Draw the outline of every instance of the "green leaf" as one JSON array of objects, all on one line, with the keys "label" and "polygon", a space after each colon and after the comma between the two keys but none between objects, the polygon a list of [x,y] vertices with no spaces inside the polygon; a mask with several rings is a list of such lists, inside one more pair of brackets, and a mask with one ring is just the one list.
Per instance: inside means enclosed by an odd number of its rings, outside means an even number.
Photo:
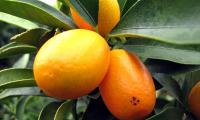
[{"label": "green leaf", "polygon": [[23,120],[24,118],[24,113],[27,102],[29,101],[31,97],[26,97],[28,96],[24,97],[20,98],[20,99],[17,104],[16,109],[16,118],[19,120]]},{"label": "green leaf", "polygon": [[30,56],[30,54],[23,54],[25,55],[21,55],[23,56],[21,57],[16,61],[15,62],[12,66],[12,68],[26,68],[29,62]]},{"label": "green leaf", "polygon": [[62,103],[60,102],[52,102],[50,103],[46,106],[44,107],[40,113],[38,120],[54,120],[54,115],[55,115],[57,110]]},{"label": "green leaf", "polygon": [[84,19],[90,24],[95,27],[96,27],[98,19],[98,2],[100,1],[96,0],[65,0],[70,7],[71,7],[79,13],[83,18]]},{"label": "green leaf", "polygon": [[123,11],[127,1],[129,0],[118,0],[118,5],[119,3],[121,14],[122,12]]},{"label": "green leaf", "polygon": [[29,45],[24,44],[20,43],[12,42],[0,48],[0,59],[8,57],[19,54],[30,53],[34,52],[36,51],[36,47]]},{"label": "green leaf", "polygon": [[22,18],[11,15],[6,13],[0,12],[0,21],[2,21],[16,26],[26,29],[31,29],[39,27],[38,25],[32,22]]},{"label": "green leaf", "polygon": [[[155,114],[161,113],[160,112],[164,109],[162,108],[166,108],[164,107],[170,103],[167,99],[164,98],[166,97],[161,97],[163,96],[159,95],[163,93],[158,93],[157,91],[157,97],[155,107],[154,105],[154,110]],[[161,92],[160,90],[159,92]]]},{"label": "green leaf", "polygon": [[188,65],[180,64],[168,61],[162,60],[151,59],[147,59],[145,62],[145,64],[149,70],[152,74],[157,73],[163,73],[171,75],[175,75],[184,74],[190,72],[192,72],[200,70],[200,65]]},{"label": "green leaf", "polygon": [[129,39],[130,43],[124,46],[125,49],[131,52],[135,53],[141,57],[148,58],[163,60],[166,60],[178,63],[184,64],[188,64],[199,65],[200,63],[200,46],[194,45],[175,45],[163,43],[155,41],[152,41],[144,39]]},{"label": "green leaf", "polygon": [[33,75],[33,71],[30,69],[16,69],[10,68],[12,69],[5,69],[0,71],[0,89],[13,88],[19,87],[23,87],[36,86]]},{"label": "green leaf", "polygon": [[95,117],[95,120],[115,120],[114,118],[108,110],[105,105],[101,97],[99,97],[99,98],[95,100],[93,99],[92,98],[85,113],[82,120],[94,120]]},{"label": "green leaf", "polygon": [[165,60],[173,61],[174,62],[184,64],[194,64],[199,65],[200,63],[200,52],[198,51],[186,50],[182,50],[174,48],[170,48],[157,46],[137,45],[128,45],[124,47],[129,51],[133,52],[140,56],[149,58]]},{"label": "green leaf", "polygon": [[45,33],[50,32],[46,29],[40,28],[34,28],[36,29],[31,29],[24,32],[20,34],[16,35],[10,39],[13,41],[18,42],[31,45],[38,46],[40,42],[40,39]]},{"label": "green leaf", "polygon": [[73,101],[67,101],[63,103],[62,103],[57,110],[54,117],[54,120],[63,120],[68,117],[70,117],[68,119],[72,120],[73,119],[72,115],[73,117],[72,113]]},{"label": "green leaf", "polygon": [[145,120],[182,120],[183,114],[184,114],[183,110],[182,110],[178,108],[172,107],[168,107],[168,108],[164,110],[158,114],[151,117]]},{"label": "green leaf", "polygon": [[42,24],[47,25],[53,27],[57,27],[61,28],[68,29],[74,28],[74,25],[69,17],[65,16],[63,13],[48,5],[40,1],[32,0],[1,0],[0,3],[0,11],[9,14],[26,19],[32,21]]},{"label": "green leaf", "polygon": [[38,45],[37,46],[38,48],[42,47],[43,44],[55,35],[57,31],[56,30],[58,29],[53,29],[49,31],[48,31],[41,37]]},{"label": "green leaf", "polygon": [[67,15],[70,15],[70,10],[68,6],[65,1],[66,0],[57,0],[57,3],[58,9]]},{"label": "green leaf", "polygon": [[132,6],[130,10],[123,16],[120,22],[110,35],[110,37],[126,36],[127,37],[137,37],[148,38],[154,40],[170,43],[177,44],[200,44],[200,23],[199,25],[200,17],[200,1],[198,0],[182,0],[181,2],[178,0],[140,0],[136,5]]},{"label": "green leaf", "polygon": [[100,93],[98,88],[96,88],[96,89],[92,91],[92,92],[87,95],[88,98],[94,99],[98,99],[100,97]]},{"label": "green leaf", "polygon": [[[76,105],[75,108],[76,106],[76,111],[77,115],[81,115],[79,118],[83,119],[82,118],[85,112],[90,101],[90,98],[86,96],[82,97],[81,96],[78,100],[77,98],[77,101],[75,105]],[[75,116],[74,118],[76,118]]]},{"label": "green leaf", "polygon": [[161,73],[157,73],[152,76],[164,87],[164,89],[168,91],[170,95],[171,95],[178,101],[183,105],[183,95],[180,87],[178,83],[178,82],[168,75],[166,75]]},{"label": "green leaf", "polygon": [[[126,1],[126,3],[122,12],[122,16],[127,13],[125,12],[129,12],[128,11],[131,7],[132,6],[139,0],[125,0],[124,1]],[[122,1],[123,1],[123,0],[120,0]]]},{"label": "green leaf", "polygon": [[11,88],[7,89],[0,93],[0,99],[3,99],[8,97],[21,96],[44,96],[42,95],[44,94],[40,93],[40,89],[37,87],[22,87],[18,88]]}]

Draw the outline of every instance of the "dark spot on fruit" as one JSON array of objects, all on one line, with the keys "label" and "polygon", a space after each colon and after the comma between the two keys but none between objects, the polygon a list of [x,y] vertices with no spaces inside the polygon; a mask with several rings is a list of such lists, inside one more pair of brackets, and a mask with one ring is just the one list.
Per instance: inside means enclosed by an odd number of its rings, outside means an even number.
[{"label": "dark spot on fruit", "polygon": [[140,100],[133,96],[130,101],[132,105],[133,104],[135,107],[140,101]]},{"label": "dark spot on fruit", "polygon": [[134,102],[137,98],[136,97],[132,97],[132,99]]}]

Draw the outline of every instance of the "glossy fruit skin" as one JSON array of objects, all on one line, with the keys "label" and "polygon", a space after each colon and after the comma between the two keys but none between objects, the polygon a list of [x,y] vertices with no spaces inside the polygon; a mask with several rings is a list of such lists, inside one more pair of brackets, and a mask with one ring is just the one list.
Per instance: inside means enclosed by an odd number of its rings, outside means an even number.
[{"label": "glossy fruit skin", "polygon": [[78,27],[82,29],[86,29],[94,31],[94,27],[88,23],[86,23],[88,22],[84,20],[76,11],[71,8],[70,7],[70,11],[73,19],[75,23]]},{"label": "glossy fruit skin", "polygon": [[105,37],[108,35],[117,24],[120,20],[120,8],[118,2],[118,0],[99,0],[99,4],[98,19],[98,30],[99,34],[100,34]]},{"label": "glossy fruit skin", "polygon": [[[99,0],[99,4],[98,17],[98,24],[97,22],[98,30],[99,34],[103,36],[104,37],[106,37],[117,24],[120,20],[120,8],[117,0]],[[78,27],[83,29],[94,30],[92,31],[96,30],[84,20],[76,11],[71,8],[70,10],[71,12],[72,17]]]},{"label": "glossy fruit skin", "polygon": [[131,54],[125,51],[125,50],[116,49],[111,51],[111,56],[110,65],[107,73],[103,81],[100,85],[99,89],[102,97],[107,107],[113,115],[119,119],[120,120],[144,120],[152,111],[154,107],[156,99],[156,93],[154,84],[152,78],[147,69],[141,61],[133,54]]},{"label": "glossy fruit skin", "polygon": [[188,97],[188,104],[191,111],[197,118],[199,120],[200,120],[200,82],[198,82],[192,89]]},{"label": "glossy fruit skin", "polygon": [[110,57],[110,52],[109,47],[105,40],[101,36],[96,33],[92,31],[81,29],[77,29],[75,30],[70,30],[59,34],[53,37],[44,44],[39,51],[36,56],[34,63],[34,76],[37,84],[42,91],[49,96],[59,99],[75,99],[81,96],[83,96],[89,93],[93,90],[99,86],[105,75],[109,65]]}]

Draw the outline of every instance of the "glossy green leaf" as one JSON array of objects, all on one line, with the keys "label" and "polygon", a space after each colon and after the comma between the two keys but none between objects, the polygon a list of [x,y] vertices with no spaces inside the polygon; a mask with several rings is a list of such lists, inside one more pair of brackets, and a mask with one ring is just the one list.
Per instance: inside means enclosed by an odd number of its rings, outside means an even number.
[{"label": "glossy green leaf", "polygon": [[177,81],[175,80],[170,76],[160,73],[157,73],[152,76],[164,87],[164,89],[168,91],[170,95],[171,95],[183,105],[183,95],[180,87]]},{"label": "glossy green leaf", "polygon": [[30,56],[30,54],[23,54],[25,55],[21,55],[23,56],[21,57],[17,60],[16,61],[12,66],[12,68],[26,68],[29,62]]},{"label": "glossy green leaf", "polygon": [[40,93],[40,89],[37,87],[22,87],[18,88],[10,88],[5,90],[0,93],[0,99],[3,99],[8,97],[21,96],[44,96],[42,95],[44,94]]},{"label": "glossy green leaf", "polygon": [[73,105],[73,101],[67,101],[63,103],[62,103],[57,110],[54,117],[54,120],[64,120],[65,118],[73,120],[72,109]]},{"label": "glossy green leaf", "polygon": [[98,99],[100,97],[100,93],[98,88],[96,88],[96,89],[92,91],[92,92],[87,95],[88,98],[94,99]]},{"label": "glossy green leaf", "polygon": [[38,48],[42,47],[43,44],[55,35],[57,31],[55,30],[57,29],[53,29],[49,31],[48,31],[45,33],[44,34],[40,39],[39,44],[37,46]]},{"label": "glossy green leaf", "polygon": [[20,43],[12,42],[0,48],[0,59],[8,57],[15,55],[27,53],[31,53],[36,51],[36,47],[29,45],[24,44]]},{"label": "glossy green leaf", "polygon": [[59,10],[66,14],[66,15],[70,15],[70,11],[69,7],[66,3],[65,0],[57,0],[57,4],[60,4],[58,5],[57,5]]},{"label": "glossy green leaf", "polygon": [[145,58],[149,58],[162,60],[166,60],[178,63],[184,64],[188,64],[199,65],[200,63],[200,47],[197,45],[175,45],[163,43],[155,41],[152,41],[144,39],[129,39],[128,42],[130,41],[131,42],[124,46],[125,49],[131,52],[135,53],[140,56]]},{"label": "glossy green leaf", "polygon": [[25,108],[27,103],[31,97],[24,96],[26,97],[21,97],[18,102],[16,106],[16,118],[19,120],[23,120],[24,118],[24,114]]},{"label": "glossy green leaf", "polygon": [[[157,99],[156,99],[156,103],[154,107],[154,112],[155,112],[155,114],[157,114],[160,113],[163,110],[163,108],[165,108],[166,105],[168,105],[171,102],[167,100],[159,94],[159,95],[157,94]],[[161,90],[159,92],[161,92]],[[158,93],[158,92],[157,92]]]},{"label": "glossy green leaf", "polygon": [[127,13],[125,12],[129,12],[128,11],[131,7],[132,6],[139,0],[120,0],[122,1],[126,1],[126,3],[124,7],[122,12],[122,16]]},{"label": "glossy green leaf", "polygon": [[157,73],[164,73],[170,75],[175,75],[184,74],[190,72],[192,72],[200,70],[200,65],[188,65],[180,64],[168,61],[163,60],[149,59],[145,61],[145,64],[149,70],[152,74]]},{"label": "glossy green leaf", "polygon": [[129,0],[118,0],[118,5],[119,3],[121,14],[122,12],[123,11],[127,1]]},{"label": "glossy green leaf", "polygon": [[177,44],[200,44],[200,23],[199,25],[200,17],[200,1],[198,0],[182,0],[181,2],[178,0],[140,0],[136,5],[132,6],[130,10],[125,14],[118,25],[113,31],[110,35],[112,37],[122,36],[137,37],[148,38],[154,40],[170,43]]},{"label": "glossy green leaf", "polygon": [[178,108],[172,107],[168,107],[170,108],[167,108],[158,114],[151,117],[145,120],[182,120],[184,112],[182,112],[184,111]]},{"label": "glossy green leaf", "polygon": [[39,28],[34,28],[36,29],[32,29],[24,32],[20,34],[16,35],[10,39],[13,41],[18,42],[31,45],[38,46],[40,42],[41,37],[46,33],[49,31],[47,29]]},{"label": "glossy green leaf", "polygon": [[40,113],[38,120],[54,120],[54,115],[55,115],[57,110],[62,103],[60,102],[52,102],[50,103],[46,106],[44,107]]},{"label": "glossy green leaf", "polygon": [[12,69],[5,69],[0,71],[0,89],[4,89],[11,88],[21,87],[36,86],[33,75],[33,71],[30,69],[14,69],[10,68]]},{"label": "glossy green leaf", "polygon": [[25,19],[11,15],[6,13],[0,12],[0,21],[2,21],[16,26],[26,29],[31,29],[39,27],[38,25]]},{"label": "glossy green leaf", "polygon": [[137,45],[128,45],[124,47],[129,51],[133,52],[139,55],[140,56],[150,58],[156,59],[167,60],[183,64],[194,64],[199,65],[200,63],[200,52],[198,51],[186,50],[182,50],[174,48],[169,48],[157,46],[138,45]]},{"label": "glossy green leaf", "polygon": [[72,22],[70,18],[69,18],[61,12],[50,6],[40,1],[32,0],[1,0],[0,3],[0,12],[4,12],[12,15],[26,19],[32,21],[42,24],[47,25],[53,27],[57,27],[61,28],[68,29],[74,28],[74,24]]},{"label": "glossy green leaf", "polygon": [[76,104],[76,111],[77,115],[81,115],[82,116],[78,117],[82,119],[83,115],[83,112],[84,114],[86,110],[90,101],[90,100],[91,99],[86,96],[82,97],[81,97],[78,99],[77,100],[75,106]]},{"label": "glossy green leaf", "polygon": [[84,19],[87,21],[88,21],[88,23],[94,26],[95,27],[96,27],[98,19],[98,0],[68,0],[66,1],[68,5],[78,12],[83,18]]},{"label": "glossy green leaf", "polygon": [[101,97],[99,97],[99,98],[95,100],[93,99],[91,99],[87,109],[86,110],[85,114],[84,115],[82,120],[94,120],[95,117],[95,120],[116,120],[111,114],[106,107]]}]

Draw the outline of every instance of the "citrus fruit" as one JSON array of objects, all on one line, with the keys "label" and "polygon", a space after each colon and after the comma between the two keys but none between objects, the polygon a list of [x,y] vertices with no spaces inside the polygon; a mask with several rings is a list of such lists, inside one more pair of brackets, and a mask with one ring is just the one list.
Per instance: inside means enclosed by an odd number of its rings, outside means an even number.
[{"label": "citrus fruit", "polygon": [[189,95],[188,99],[188,103],[189,107],[194,115],[199,119],[200,119],[200,82],[198,82],[192,89]]},{"label": "citrus fruit", "polygon": [[[98,31],[102,36],[106,37],[116,25],[119,22],[120,18],[120,8],[117,0],[99,0],[99,4],[98,17],[98,22],[97,27],[98,25]],[[93,27],[79,15],[76,11],[71,8],[70,10],[71,12],[72,17],[78,27],[84,29],[94,30],[94,27]]]},{"label": "citrus fruit", "polygon": [[75,23],[78,27],[82,29],[86,29],[94,31],[94,30],[93,26],[92,26],[83,19],[76,11],[71,8],[70,7],[70,11],[73,19]]},{"label": "citrus fruit", "polygon": [[117,24],[119,22],[120,18],[120,8],[118,2],[118,0],[99,0],[99,4],[98,19],[98,31],[102,36],[106,37]]},{"label": "citrus fruit", "polygon": [[37,84],[42,91],[49,96],[60,99],[74,99],[85,95],[89,93],[97,87],[105,76],[107,69],[109,65],[110,57],[110,52],[109,47],[105,40],[98,34],[92,31],[81,29],[77,29],[75,30],[70,30],[59,34],[53,37],[44,44],[39,51],[36,56],[34,63],[34,76]]},{"label": "citrus fruit", "polygon": [[116,49],[111,51],[111,56],[110,65],[107,73],[104,79],[100,85],[99,89],[104,102],[107,107],[114,116],[121,120],[144,120],[152,111],[154,107],[156,99],[156,93],[154,84],[151,76],[147,69],[141,61],[133,54],[131,54],[125,51],[125,50]]}]

